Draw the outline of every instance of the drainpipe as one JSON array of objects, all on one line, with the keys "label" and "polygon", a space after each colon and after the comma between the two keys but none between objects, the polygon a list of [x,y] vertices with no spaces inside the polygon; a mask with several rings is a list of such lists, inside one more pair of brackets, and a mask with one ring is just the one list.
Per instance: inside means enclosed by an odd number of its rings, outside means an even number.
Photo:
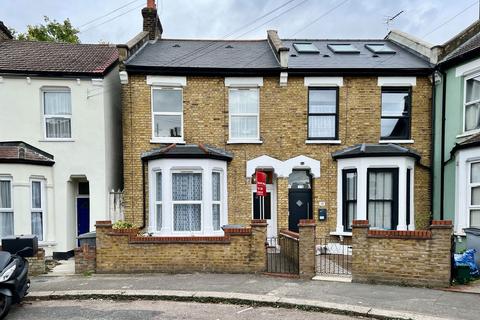
[{"label": "drainpipe", "polygon": [[440,70],[439,70],[442,76],[442,111],[441,115],[442,119],[441,136],[441,190],[440,206],[441,204],[440,211],[440,220],[444,220],[444,193],[445,185],[444,178],[445,174],[444,170],[445,162],[445,130],[446,116],[445,118],[446,110],[446,86],[447,80],[446,73]]},{"label": "drainpipe", "polygon": [[434,173],[435,175],[434,166],[434,159],[435,145],[434,141],[435,134],[434,136],[435,130],[435,118],[436,114],[435,107],[435,97],[436,93],[435,78],[435,69],[432,72],[432,87],[431,96],[432,94],[431,101],[431,124],[432,128],[431,133],[431,142],[430,171],[431,175],[430,184],[431,195],[430,204],[430,212],[432,213],[430,217],[430,226],[433,219],[433,215],[434,199],[433,195],[434,181]]},{"label": "drainpipe", "polygon": [[140,227],[140,229],[144,229],[146,225],[146,199],[145,180],[145,160],[144,162],[142,158],[142,200],[143,198],[142,205],[142,213],[143,217],[142,220],[142,224]]}]

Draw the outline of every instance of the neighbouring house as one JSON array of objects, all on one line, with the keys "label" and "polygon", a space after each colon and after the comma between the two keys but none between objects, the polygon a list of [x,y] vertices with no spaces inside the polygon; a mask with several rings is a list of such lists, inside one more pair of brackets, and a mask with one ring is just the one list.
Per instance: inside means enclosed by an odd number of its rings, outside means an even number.
[{"label": "neighbouring house", "polygon": [[[162,29],[153,0],[141,12],[144,17],[144,31],[128,44],[122,82],[124,188],[125,218],[161,240],[182,237],[182,241],[224,236],[224,225],[248,225],[252,219],[266,218],[267,236],[274,239],[284,229],[296,232],[301,219],[315,219],[317,237],[351,237],[352,220],[369,220],[372,229],[405,230],[427,229],[431,220],[432,110],[432,64],[419,54],[389,39],[281,39],[275,31],[269,31],[265,40],[187,40],[162,38]],[[255,171],[266,172],[267,193],[262,202],[256,194]]]},{"label": "neighbouring house", "polygon": [[94,230],[95,221],[109,218],[109,191],[122,187],[121,115],[120,84],[118,68],[118,52],[116,47],[105,45],[56,43],[14,40],[4,25],[0,24],[0,237],[22,234],[36,234],[47,255],[60,258],[68,256],[77,245],[77,235]]}]

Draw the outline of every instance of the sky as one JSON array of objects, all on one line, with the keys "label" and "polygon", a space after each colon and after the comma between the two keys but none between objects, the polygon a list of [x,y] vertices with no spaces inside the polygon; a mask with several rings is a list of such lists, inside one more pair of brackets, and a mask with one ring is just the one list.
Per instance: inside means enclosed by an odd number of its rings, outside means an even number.
[{"label": "sky", "polygon": [[[267,29],[277,29],[281,38],[358,39],[356,38],[371,39],[383,38],[389,30],[396,29],[409,33],[433,44],[442,44],[479,18],[479,0],[157,0],[158,11],[164,29],[163,38],[233,39],[254,39],[265,38]],[[125,43],[139,32],[142,27],[141,8],[145,6],[147,0],[0,0],[0,21],[19,32],[25,31],[27,26],[42,23],[44,15],[59,21],[69,18],[73,25],[81,31],[79,37],[83,43],[107,42],[112,43]],[[388,24],[385,21],[402,11],[400,15]]]}]

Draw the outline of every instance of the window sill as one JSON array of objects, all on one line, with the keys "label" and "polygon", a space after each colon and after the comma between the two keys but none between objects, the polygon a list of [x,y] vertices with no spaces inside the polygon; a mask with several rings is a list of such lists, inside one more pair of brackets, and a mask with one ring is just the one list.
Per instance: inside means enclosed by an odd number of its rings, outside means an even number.
[{"label": "window sill", "polygon": [[56,246],[57,244],[57,242],[53,241],[39,241],[38,244],[39,247],[47,247]]},{"label": "window sill", "polygon": [[75,142],[75,140],[70,138],[66,139],[42,139],[38,141],[40,142]]},{"label": "window sill", "polygon": [[155,144],[185,144],[185,141],[182,139],[152,139],[151,138],[150,143]]},{"label": "window sill", "polygon": [[414,140],[380,140],[379,143],[382,144],[392,144],[390,143],[397,144],[413,144],[414,142]]},{"label": "window sill", "polygon": [[335,236],[352,236],[352,232],[348,232],[342,231],[344,232],[340,232],[334,231],[336,232],[330,232],[330,235]]},{"label": "window sill", "polygon": [[341,144],[341,140],[307,140],[306,139],[305,144]]},{"label": "window sill", "polygon": [[463,132],[463,133],[456,136],[456,138],[462,138],[470,136],[475,134],[480,133],[480,129],[474,129],[476,130],[466,131],[468,132]]},{"label": "window sill", "polygon": [[228,139],[227,144],[263,144],[263,141],[259,140],[229,140]]}]

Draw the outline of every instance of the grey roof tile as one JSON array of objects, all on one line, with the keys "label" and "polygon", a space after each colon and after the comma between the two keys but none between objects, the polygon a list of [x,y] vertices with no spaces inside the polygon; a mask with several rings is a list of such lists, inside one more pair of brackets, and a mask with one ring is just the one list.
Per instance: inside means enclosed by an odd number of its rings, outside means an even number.
[{"label": "grey roof tile", "polygon": [[337,159],[349,158],[372,157],[404,156],[412,157],[419,160],[421,156],[419,153],[411,149],[394,144],[367,144],[359,144],[342,149],[332,153],[332,158]]},{"label": "grey roof tile", "polygon": [[7,141],[3,142],[0,142],[0,163],[20,163],[35,164],[42,165],[51,166],[55,163],[53,155],[52,155],[29,144],[22,141]]},{"label": "grey roof tile", "polygon": [[480,33],[471,38],[444,57],[440,62],[441,63],[446,62],[452,60],[472,51],[480,48]]},{"label": "grey roof tile", "polygon": [[190,144],[182,145],[173,144],[160,148],[156,148],[149,151],[143,153],[141,157],[144,160],[150,160],[162,158],[208,158],[229,161],[233,160],[233,154],[222,149],[214,147],[209,145],[197,144]]}]

